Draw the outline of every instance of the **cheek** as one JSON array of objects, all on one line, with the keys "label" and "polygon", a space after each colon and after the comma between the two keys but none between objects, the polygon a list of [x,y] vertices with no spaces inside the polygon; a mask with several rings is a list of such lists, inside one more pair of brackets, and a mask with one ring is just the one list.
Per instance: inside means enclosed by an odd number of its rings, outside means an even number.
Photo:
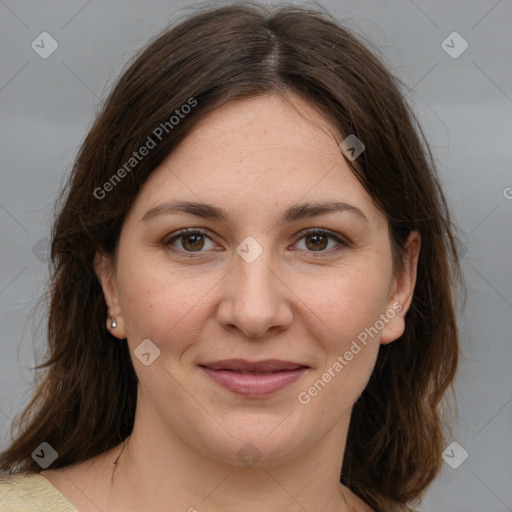
[{"label": "cheek", "polygon": [[385,265],[378,264],[355,265],[350,268],[340,268],[339,272],[333,273],[302,292],[302,296],[306,297],[305,303],[311,312],[310,316],[315,325],[322,325],[325,333],[324,342],[325,351],[330,354],[344,350],[346,346],[362,332],[375,324],[387,301],[390,283],[391,270]]},{"label": "cheek", "polygon": [[215,285],[215,280],[206,274],[196,279],[192,279],[183,272],[170,271],[157,265],[136,265],[126,261],[124,265],[119,265],[120,300],[129,343],[133,350],[143,339],[149,338],[163,351],[179,352],[195,339],[197,339],[203,322],[204,308],[207,302],[207,292]]},{"label": "cheek", "polygon": [[[306,394],[303,401],[316,400],[318,408],[326,413],[330,407],[332,412],[351,407],[368,382],[374,367],[379,348],[380,330],[375,328],[386,303],[389,286],[389,274],[385,265],[378,264],[374,265],[366,264],[362,272],[356,267],[341,269],[336,278],[332,276],[317,286],[304,290],[306,308],[309,312],[309,329],[322,349],[322,356],[318,361],[318,366],[303,390]],[[321,394],[322,398],[314,398]]]}]

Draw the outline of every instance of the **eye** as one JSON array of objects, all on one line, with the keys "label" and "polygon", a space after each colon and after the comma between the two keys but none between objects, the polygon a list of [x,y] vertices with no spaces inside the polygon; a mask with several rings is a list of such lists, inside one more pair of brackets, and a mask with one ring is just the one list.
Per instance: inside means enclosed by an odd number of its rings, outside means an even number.
[{"label": "eye", "polygon": [[[341,248],[350,246],[350,244],[340,236],[332,232],[323,229],[317,228],[305,232],[297,244],[304,239],[304,246],[306,251],[311,252],[331,252],[331,249],[338,250]],[[329,246],[330,242],[335,242]]]},{"label": "eye", "polygon": [[[196,228],[194,229],[185,229],[175,234],[170,238],[164,241],[164,245],[176,252],[185,253],[190,253],[205,252],[201,250],[206,247],[207,250],[208,248],[207,240],[213,245],[213,240],[202,230]],[[211,250],[214,247],[210,247]]]},{"label": "eye", "polygon": [[[163,242],[165,246],[174,252],[179,253],[185,256],[194,256],[194,253],[200,253],[206,250],[220,250],[215,248],[215,244],[205,231],[197,228],[187,228],[173,234]],[[304,246],[298,250],[304,250],[311,253],[322,253],[335,251],[350,246],[350,243],[344,239],[339,235],[324,229],[317,228],[303,232],[302,236],[295,245],[303,241]],[[210,242],[210,247],[207,246]]]}]

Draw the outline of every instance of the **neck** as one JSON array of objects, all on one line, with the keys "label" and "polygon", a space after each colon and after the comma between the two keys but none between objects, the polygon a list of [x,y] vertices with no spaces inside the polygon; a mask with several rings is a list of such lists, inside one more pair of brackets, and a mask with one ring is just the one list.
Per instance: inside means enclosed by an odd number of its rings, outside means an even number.
[{"label": "neck", "polygon": [[319,446],[313,446],[292,460],[280,461],[269,461],[263,458],[250,467],[240,467],[214,460],[169,435],[146,435],[136,422],[131,437],[117,449],[117,454],[112,469],[110,500],[113,510],[168,510],[171,503],[174,510],[224,512],[238,511],[242,505],[246,512],[277,510],[297,511],[314,510],[345,512],[356,510],[348,504],[354,502],[350,492],[340,485],[339,478],[346,436],[346,429],[338,427],[333,428]]}]

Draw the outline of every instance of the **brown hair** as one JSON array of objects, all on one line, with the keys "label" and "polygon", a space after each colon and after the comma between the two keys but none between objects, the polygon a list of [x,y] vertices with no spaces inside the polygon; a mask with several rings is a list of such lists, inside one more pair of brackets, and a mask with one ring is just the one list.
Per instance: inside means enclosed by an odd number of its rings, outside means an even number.
[{"label": "brown hair", "polygon": [[[419,230],[422,240],[416,288],[403,336],[395,342],[381,347],[372,377],[353,410],[340,480],[377,511],[409,510],[409,504],[419,498],[440,469],[444,437],[443,395],[454,379],[459,352],[455,310],[455,290],[460,274],[450,214],[438,180],[435,164],[418,122],[399,89],[403,86],[356,37],[325,12],[285,5],[273,11],[261,6],[233,5],[197,12],[152,41],[124,72],[107,99],[79,151],[52,232],[48,330],[49,357],[39,368],[47,369],[34,397],[17,421],[18,436],[2,456],[0,466],[5,471],[40,471],[30,454],[44,440],[60,455],[51,468],[63,467],[92,457],[117,445],[131,433],[135,413],[137,381],[126,343],[117,341],[105,327],[107,311],[101,286],[94,271],[93,260],[96,250],[115,256],[122,223],[144,181],[207,114],[231,100],[262,95],[296,93],[320,111],[343,137],[354,134],[365,144],[365,150],[356,162],[347,161],[371,197],[388,218],[394,258],[399,268],[405,242],[411,230]],[[169,128],[157,145],[118,180],[111,179],[160,126]],[[171,129],[170,115],[193,99],[195,104]],[[97,192],[109,181],[109,193]]]}]

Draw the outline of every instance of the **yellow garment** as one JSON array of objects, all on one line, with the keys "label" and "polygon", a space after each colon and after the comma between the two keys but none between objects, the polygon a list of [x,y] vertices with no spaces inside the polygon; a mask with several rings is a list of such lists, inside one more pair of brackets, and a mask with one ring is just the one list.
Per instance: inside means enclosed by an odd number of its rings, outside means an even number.
[{"label": "yellow garment", "polygon": [[21,473],[10,475],[0,473],[0,512],[77,512],[75,507],[45,478],[37,473]]}]

